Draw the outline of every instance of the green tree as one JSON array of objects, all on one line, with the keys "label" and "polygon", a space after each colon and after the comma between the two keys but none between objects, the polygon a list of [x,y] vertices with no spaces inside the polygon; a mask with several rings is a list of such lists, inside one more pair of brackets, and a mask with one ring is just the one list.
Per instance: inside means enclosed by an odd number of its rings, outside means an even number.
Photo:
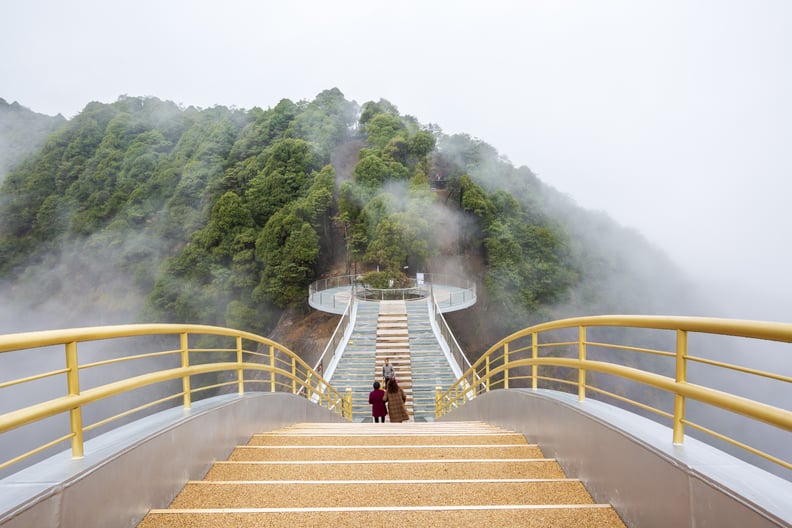
[{"label": "green tree", "polygon": [[275,144],[268,152],[267,160],[263,168],[250,182],[245,197],[247,205],[252,212],[256,221],[260,225],[266,224],[267,219],[296,197],[302,196],[310,182],[310,176],[313,171],[318,169],[317,160],[309,143],[299,139],[285,139]]},{"label": "green tree", "polygon": [[254,299],[261,301],[270,300],[281,308],[304,303],[307,285],[315,278],[314,267],[319,249],[318,237],[313,227],[288,208],[283,209],[270,218],[256,242],[256,256],[262,267],[261,279],[253,294]]},{"label": "green tree", "polygon": [[390,141],[397,136],[406,133],[406,128],[399,116],[382,113],[376,115],[370,120],[366,126],[367,138],[368,144],[378,151],[382,151]]},{"label": "green tree", "polygon": [[420,130],[413,136],[409,140],[408,146],[410,154],[417,157],[424,157],[434,151],[436,144],[435,137],[429,132],[424,130]]},{"label": "green tree", "polygon": [[382,159],[377,156],[367,156],[357,163],[354,170],[354,181],[363,188],[373,192],[380,188],[389,177],[391,173],[389,167]]},{"label": "green tree", "polygon": [[397,116],[399,115],[398,108],[388,101],[381,98],[378,102],[369,101],[363,105],[359,121],[361,128],[365,130],[369,122],[374,117],[379,114],[389,114]]},{"label": "green tree", "polygon": [[304,105],[300,112],[290,124],[287,136],[303,138],[313,144],[323,163],[329,162],[331,153],[336,145],[349,136],[351,126],[354,122],[357,111],[356,105],[345,100],[340,90],[334,88],[320,92],[313,101]]},{"label": "green tree", "polygon": [[402,226],[396,221],[388,217],[384,217],[377,223],[375,235],[368,248],[364,257],[364,261],[375,264],[383,271],[395,272],[399,272],[406,261],[408,254],[407,245],[403,238]]}]

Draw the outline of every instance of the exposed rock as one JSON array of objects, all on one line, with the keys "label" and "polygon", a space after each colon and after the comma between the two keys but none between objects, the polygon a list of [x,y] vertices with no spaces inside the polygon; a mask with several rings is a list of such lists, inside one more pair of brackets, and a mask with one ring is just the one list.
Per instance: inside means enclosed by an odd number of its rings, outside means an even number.
[{"label": "exposed rock", "polygon": [[307,314],[297,309],[287,309],[282,315],[276,327],[268,337],[273,340],[285,346],[298,355],[313,368],[331,337],[340,320],[339,315],[313,310]]}]

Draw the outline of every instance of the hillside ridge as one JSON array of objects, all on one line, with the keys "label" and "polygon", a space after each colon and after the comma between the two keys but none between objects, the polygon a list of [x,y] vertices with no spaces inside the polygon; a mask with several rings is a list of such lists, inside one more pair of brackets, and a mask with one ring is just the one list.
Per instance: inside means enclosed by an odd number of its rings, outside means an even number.
[{"label": "hillside ridge", "polygon": [[[684,312],[685,280],[669,259],[634,231],[621,227],[604,215],[583,210],[524,167],[514,167],[489,144],[465,134],[445,135],[438,125],[424,125],[383,99],[358,105],[333,87],[307,102],[284,99],[269,109],[187,108],[152,97],[121,97],[113,103],[90,102],[81,113],[51,129],[41,144],[32,144],[0,184],[0,293],[8,301],[0,316],[15,329],[32,320],[41,327],[128,323],[137,321],[184,322],[230,326],[265,335],[282,336],[284,344],[314,355],[333,318],[308,312],[307,285],[322,277],[355,273],[372,285],[400,283],[417,272],[447,273],[475,282],[479,300],[474,307],[446,317],[464,349],[480,351],[510,332],[550,318],[611,312],[634,313]],[[0,129],[0,140],[16,144],[34,125]],[[12,108],[25,116],[28,111],[19,105]],[[67,298],[72,309],[60,309]]]}]

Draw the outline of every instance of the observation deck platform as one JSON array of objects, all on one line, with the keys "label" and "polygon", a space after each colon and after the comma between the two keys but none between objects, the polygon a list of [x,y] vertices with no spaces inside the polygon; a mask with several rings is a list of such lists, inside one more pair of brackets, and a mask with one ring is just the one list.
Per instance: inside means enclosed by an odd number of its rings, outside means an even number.
[{"label": "observation deck platform", "polygon": [[434,296],[438,308],[441,313],[447,313],[468,308],[474,305],[477,299],[475,282],[448,275],[432,274],[425,274],[414,279],[412,286],[405,288],[381,289],[368,288],[358,282],[357,278],[351,275],[327,278],[314,282],[309,289],[309,304],[312,308],[330,313],[343,314],[352,296],[356,295],[361,301],[396,300],[415,300]]}]

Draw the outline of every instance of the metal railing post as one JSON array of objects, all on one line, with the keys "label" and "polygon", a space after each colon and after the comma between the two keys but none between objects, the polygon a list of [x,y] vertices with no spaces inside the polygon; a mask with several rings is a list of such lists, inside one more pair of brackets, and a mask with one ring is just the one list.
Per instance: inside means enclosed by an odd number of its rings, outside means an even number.
[{"label": "metal railing post", "polygon": [[[578,400],[582,402],[586,397],[586,369],[582,367],[578,369]],[[579,360],[583,363],[586,359],[586,327],[580,325],[579,330]]]},{"label": "metal railing post", "polygon": [[[189,358],[188,337],[188,333],[180,333],[181,367],[185,368],[189,367]],[[186,410],[191,407],[191,392],[190,379],[189,375],[184,375],[182,378],[183,394],[183,404]]]},{"label": "metal railing post", "polygon": [[297,371],[296,366],[296,358],[292,356],[291,366],[292,384],[292,388],[293,394],[297,394],[297,384],[296,375]]},{"label": "metal railing post", "polygon": [[441,403],[441,387],[436,387],[435,390],[435,417],[437,418],[441,416],[441,412],[440,407]]},{"label": "metal railing post", "polygon": [[352,414],[352,388],[346,388],[345,402],[346,414],[350,421],[353,417]]},{"label": "metal railing post", "polygon": [[491,387],[490,368],[490,356],[488,355],[486,356],[485,365],[486,388],[486,392],[489,392]]},{"label": "metal railing post", "polygon": [[274,345],[269,345],[270,359],[270,366],[271,372],[270,370],[271,386],[271,392],[275,392],[276,385],[275,374],[275,349]]},{"label": "metal railing post", "polygon": [[236,340],[237,362],[240,366],[238,369],[238,390],[239,394],[244,394],[244,370],[241,366],[243,362],[242,341],[242,336],[236,336]]},{"label": "metal railing post", "polygon": [[[538,335],[535,331],[532,335],[532,359],[537,360],[538,358]],[[532,389],[537,391],[538,387],[538,366],[535,362],[532,366]]]},{"label": "metal railing post", "polygon": [[[79,371],[77,349],[77,343],[73,341],[65,344],[66,364],[68,370],[67,375],[67,381],[68,395],[73,396],[80,395]],[[72,458],[82,458],[84,454],[83,433],[81,407],[70,408],[70,425],[72,436],[71,442],[72,450]]]},{"label": "metal railing post", "polygon": [[[676,383],[685,383],[687,375],[687,361],[688,333],[684,330],[677,330],[676,349],[676,368],[675,379]],[[673,443],[678,444],[682,444],[684,440],[684,425],[686,402],[685,397],[677,392],[674,399],[673,438]]]},{"label": "metal railing post", "polygon": [[509,361],[509,344],[505,342],[504,347],[504,368],[505,366],[504,375],[504,389],[509,389],[509,371],[508,367]]}]

